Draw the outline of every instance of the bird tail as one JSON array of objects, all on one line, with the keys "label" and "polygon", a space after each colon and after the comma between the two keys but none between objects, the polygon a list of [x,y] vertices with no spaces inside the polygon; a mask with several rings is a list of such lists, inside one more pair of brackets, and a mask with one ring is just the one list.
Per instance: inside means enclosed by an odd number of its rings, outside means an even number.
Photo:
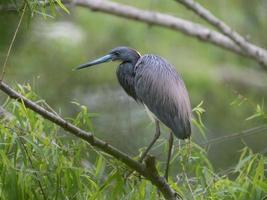
[{"label": "bird tail", "polygon": [[180,123],[175,123],[173,127],[171,129],[176,137],[179,139],[186,139],[190,137],[191,135],[191,125],[189,120],[186,120],[186,122]]}]

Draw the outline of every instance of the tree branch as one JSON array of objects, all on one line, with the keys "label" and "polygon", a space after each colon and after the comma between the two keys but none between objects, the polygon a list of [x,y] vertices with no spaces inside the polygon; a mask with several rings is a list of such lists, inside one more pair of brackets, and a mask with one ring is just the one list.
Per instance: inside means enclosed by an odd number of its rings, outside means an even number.
[{"label": "tree branch", "polygon": [[235,31],[225,23],[221,20],[214,16],[211,12],[201,5],[193,0],[175,0],[175,1],[180,3],[186,7],[191,10],[216,28],[222,33],[226,36],[228,37],[234,42],[251,57],[255,59],[257,61],[267,69],[267,52],[266,50],[251,43],[246,40],[245,38]]},{"label": "tree branch", "polygon": [[237,45],[227,37],[222,34],[215,31],[209,29],[199,24],[195,23],[176,17],[158,12],[147,11],[130,6],[119,3],[112,2],[108,0],[74,0],[73,4],[82,7],[88,8],[93,11],[97,11],[113,15],[124,18],[146,23],[150,25],[155,25],[163,27],[182,32],[186,35],[188,35],[210,43],[223,48],[244,56],[250,56],[246,52],[242,51],[238,45]]},{"label": "tree branch", "polygon": [[[140,163],[132,159],[128,155],[114,147],[106,142],[101,140],[94,136],[91,132],[87,132],[79,128],[68,122],[62,118],[48,111],[42,107],[15,91],[2,81],[0,81],[0,89],[5,93],[11,98],[23,103],[26,107],[39,114],[46,119],[56,124],[68,132],[84,140],[93,146],[98,148],[104,152],[110,155],[119,160],[125,164],[132,169],[136,171],[147,179],[160,190],[164,197],[169,200],[176,200],[180,199],[176,192],[171,188],[163,177],[159,176],[157,171],[155,167]],[[153,171],[150,170],[153,169]]]},{"label": "tree branch", "polygon": [[[188,36],[195,37],[201,40],[231,51],[237,54],[251,58],[259,62],[267,70],[267,51],[264,49],[250,43],[244,40],[239,38],[238,42],[237,42],[231,38],[233,34],[231,34],[228,32],[234,33],[230,28],[226,35],[224,31],[223,34],[205,27],[205,26],[186,20],[166,14],[164,14],[157,12],[148,11],[125,5],[118,3],[112,2],[108,0],[74,0],[73,4],[79,6],[88,8],[93,11],[97,11],[113,15],[146,23],[151,25],[155,25],[160,26],[181,32]],[[235,33],[235,39],[238,39]],[[229,34],[231,36],[229,39]],[[179,2],[179,0],[175,0]]]},{"label": "tree branch", "polygon": [[[210,29],[200,24],[166,14],[158,12],[154,12],[136,8],[131,6],[125,5],[107,0],[66,0],[62,3],[67,4],[74,5],[91,9],[93,11],[97,11],[113,15],[124,18],[146,23],[150,25],[155,25],[171,29],[177,31],[179,31],[188,36],[197,38],[202,41],[207,42],[235,53],[255,60],[261,64],[267,71],[267,51],[264,49],[253,44],[249,43],[240,35],[236,36],[236,33],[234,32],[226,25],[229,29],[224,30],[223,34],[216,31]],[[175,0],[178,2],[190,2],[192,1],[186,0]],[[242,37],[238,39],[238,36]]]}]

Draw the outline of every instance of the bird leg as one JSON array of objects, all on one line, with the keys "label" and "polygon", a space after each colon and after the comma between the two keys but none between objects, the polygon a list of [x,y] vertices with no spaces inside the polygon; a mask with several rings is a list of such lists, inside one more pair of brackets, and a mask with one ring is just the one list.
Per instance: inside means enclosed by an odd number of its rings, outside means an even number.
[{"label": "bird leg", "polygon": [[156,118],[155,121],[156,127],[156,131],[153,139],[149,145],[146,149],[142,154],[138,161],[140,162],[144,161],[143,160],[146,156],[149,151],[157,140],[159,138],[160,134],[160,127],[159,122]]},{"label": "bird leg", "polygon": [[190,136],[187,143],[188,151],[188,158],[187,158],[189,162],[191,155],[191,138]]},{"label": "bird leg", "polygon": [[[160,134],[160,128],[159,121],[156,119],[155,118],[156,129],[154,137],[152,141],[146,149],[142,154],[140,158],[139,157],[138,162],[142,162],[148,153],[149,151],[157,140],[159,138]],[[127,179],[133,172],[134,171],[130,171],[126,176],[125,179]]]},{"label": "bird leg", "polygon": [[[155,118],[156,129],[154,137],[152,141],[146,149],[142,154],[141,156],[138,160],[138,162],[142,162],[148,153],[149,151],[157,140],[159,138],[160,134],[160,128],[159,121],[156,119]],[[125,179],[126,179],[131,175],[133,171],[131,171],[126,175]]]},{"label": "bird leg", "polygon": [[172,132],[170,132],[169,141],[168,155],[166,165],[165,173],[165,177],[166,181],[168,181],[168,177],[169,167],[171,156],[173,144],[173,136]]}]

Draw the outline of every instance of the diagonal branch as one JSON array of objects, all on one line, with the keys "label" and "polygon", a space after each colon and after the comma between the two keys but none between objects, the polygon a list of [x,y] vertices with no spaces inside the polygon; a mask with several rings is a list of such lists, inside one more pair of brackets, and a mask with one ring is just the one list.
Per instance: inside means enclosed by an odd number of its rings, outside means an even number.
[{"label": "diagonal branch", "polygon": [[148,166],[149,161],[152,157],[148,157],[149,160],[144,162],[145,164],[140,163],[132,159],[128,155],[114,147],[106,142],[101,140],[94,136],[91,132],[87,132],[79,128],[68,122],[62,118],[47,110],[15,91],[2,81],[0,81],[0,89],[5,93],[11,98],[23,103],[26,107],[39,114],[46,119],[59,126],[68,132],[84,140],[93,146],[98,148],[104,152],[110,155],[119,160],[125,164],[132,169],[136,171],[147,179],[160,190],[163,195],[166,199],[172,200],[176,200],[180,199],[176,192],[171,188],[163,177],[159,176],[155,166]]},{"label": "diagonal branch", "polygon": [[[62,1],[65,5],[76,6],[87,8],[92,10],[105,13],[123,18],[129,19],[145,23],[150,25],[154,25],[164,27],[173,30],[181,32],[187,36],[193,37],[205,42],[210,43],[221,48],[231,51],[235,53],[255,60],[261,64],[267,71],[267,51],[264,49],[253,44],[247,42],[244,38],[238,42],[223,32],[221,33],[210,29],[200,24],[196,23],[170,15],[157,12],[149,11],[118,3],[113,2],[109,0],[66,0]],[[187,0],[175,0],[178,2],[183,2]]]},{"label": "diagonal branch", "polygon": [[[75,5],[91,9],[93,11],[97,11],[113,15],[120,17],[142,22],[152,25],[160,26],[181,32],[188,36],[195,37],[201,40],[231,51],[237,54],[245,56],[253,59],[260,63],[267,70],[267,52],[266,50],[248,42],[238,34],[234,32],[226,25],[221,21],[219,21],[221,27],[222,22],[224,24],[222,34],[197,23],[196,23],[166,14],[139,9],[134,7],[117,3],[107,0],[74,0],[73,5]],[[192,1],[186,0],[175,0],[178,2],[190,2]],[[214,21],[214,25],[218,23],[218,21]]]},{"label": "diagonal branch", "polygon": [[167,28],[184,33],[186,35],[197,38],[203,41],[208,42],[215,45],[231,51],[244,56],[248,56],[247,53],[240,49],[240,47],[227,37],[222,34],[207,28],[206,27],[196,23],[166,14],[158,12],[149,11],[137,8],[119,3],[112,2],[108,0],[74,0],[73,4],[82,7],[88,8],[92,10],[109,14],[124,18],[146,23],[150,25],[155,25]]},{"label": "diagonal branch", "polygon": [[256,60],[267,69],[267,52],[266,50],[255,45],[247,41],[245,38],[235,31],[225,23],[214,15],[211,12],[201,5],[193,0],[177,0],[175,1],[180,3],[186,7],[191,10],[216,28],[222,33],[226,36],[228,37],[234,42],[251,57],[255,59]]}]

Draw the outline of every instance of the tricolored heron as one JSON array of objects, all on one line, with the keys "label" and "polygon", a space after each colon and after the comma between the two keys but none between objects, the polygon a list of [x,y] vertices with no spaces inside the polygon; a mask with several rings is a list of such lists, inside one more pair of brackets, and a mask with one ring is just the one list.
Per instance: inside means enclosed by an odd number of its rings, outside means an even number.
[{"label": "tricolored heron", "polygon": [[126,47],[117,47],[110,51],[107,55],[87,63],[83,64],[75,69],[81,69],[109,61],[120,61],[121,63],[117,69],[117,77],[120,84],[128,95],[132,97],[137,102],[144,104],[148,110],[152,112],[155,120],[156,130],[153,140],[141,156],[139,160],[141,163],[149,151],[160,135],[160,131],[159,120],[170,129],[169,145],[165,177],[167,180],[170,159],[173,143],[173,138],[172,133],[179,139],[185,139],[190,137],[191,133],[191,127],[190,123],[191,117],[191,108],[190,101],[186,87],[180,75],[176,71],[173,66],[164,59],[156,55],[148,54],[141,56],[136,50]]}]

